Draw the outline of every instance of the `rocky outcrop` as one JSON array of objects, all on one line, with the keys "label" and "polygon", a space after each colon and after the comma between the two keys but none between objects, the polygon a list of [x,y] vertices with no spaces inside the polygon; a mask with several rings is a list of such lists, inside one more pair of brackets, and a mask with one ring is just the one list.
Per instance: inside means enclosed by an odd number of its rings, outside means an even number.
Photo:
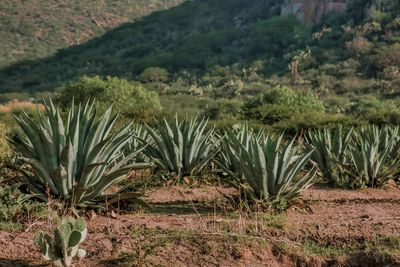
[{"label": "rocky outcrop", "polygon": [[305,24],[310,25],[318,24],[321,20],[324,15],[331,12],[345,12],[347,7],[346,0],[285,0],[285,1],[281,9],[281,15],[284,16],[290,14],[294,14],[301,22]]}]

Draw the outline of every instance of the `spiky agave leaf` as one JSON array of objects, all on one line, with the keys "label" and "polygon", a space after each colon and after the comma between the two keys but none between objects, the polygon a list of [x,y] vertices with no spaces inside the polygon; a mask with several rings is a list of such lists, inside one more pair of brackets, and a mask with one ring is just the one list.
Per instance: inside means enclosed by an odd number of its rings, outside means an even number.
[{"label": "spiky agave leaf", "polygon": [[326,129],[309,131],[306,136],[306,141],[308,148],[314,150],[311,155],[311,159],[318,168],[320,176],[326,179],[331,183],[335,185],[344,185],[348,183],[347,178],[341,166],[346,163],[346,156],[353,141],[353,129],[343,129],[340,127],[334,130]]},{"label": "spiky agave leaf", "polygon": [[160,122],[158,122],[157,127],[154,129],[146,124],[146,129],[150,137],[146,142],[146,147],[144,152],[156,165],[159,169],[174,173],[180,177],[199,174],[205,168],[214,155],[213,150],[216,146],[212,141],[212,136],[214,132],[214,128],[207,129],[208,120],[203,117],[200,121],[197,117],[191,120],[185,119],[180,122],[177,116],[170,124],[165,118]]},{"label": "spiky agave leaf", "polygon": [[348,154],[346,164],[344,165],[345,169],[351,180],[350,179],[351,186],[356,188],[371,187],[380,187],[385,186],[387,182],[395,177],[400,167],[400,159],[399,154],[394,152],[398,148],[399,142],[396,128],[387,128],[389,127],[380,128],[376,126],[371,126],[362,128],[355,132],[354,139],[355,141]]},{"label": "spiky agave leaf", "polygon": [[119,159],[116,162],[116,166],[122,167],[134,163],[149,163],[150,159],[143,152],[147,142],[151,142],[150,136],[145,128],[143,124],[133,124],[127,131],[132,134],[132,136],[124,147],[121,154]]},{"label": "spiky agave leaf", "polygon": [[[217,155],[213,161],[219,166],[226,172],[229,174],[234,175],[234,173],[237,168],[234,161],[231,160],[229,142],[225,142],[224,140],[226,137],[226,133],[222,136],[218,136],[218,143],[220,148]],[[263,131],[255,132],[246,124],[238,128],[233,129],[232,132],[236,134],[236,137],[244,147],[249,148],[251,135],[252,136],[259,140],[266,138]]]},{"label": "spiky agave leaf", "polygon": [[97,116],[94,101],[88,101],[84,106],[72,104],[66,123],[61,118],[60,112],[50,100],[45,106],[44,112],[38,110],[37,120],[32,119],[25,113],[15,118],[19,126],[16,132],[13,143],[20,155],[22,162],[30,166],[34,175],[25,175],[28,186],[41,199],[47,199],[47,188],[49,188],[52,196],[61,200],[66,204],[72,207],[84,204],[103,194],[106,189],[114,182],[124,177],[131,169],[147,167],[143,164],[125,164],[123,169],[118,163],[123,148],[133,136],[128,130],[129,126],[122,129],[113,135],[110,134],[118,115],[113,115],[110,107],[101,117]]},{"label": "spiky agave leaf", "polygon": [[245,142],[234,132],[227,130],[225,141],[227,145],[229,156],[234,163],[234,170],[230,173],[235,173],[236,178],[243,178],[251,187],[255,197],[259,199],[270,201],[284,200],[289,201],[295,198],[310,185],[313,178],[313,170],[311,170],[301,178],[297,180],[297,176],[301,173],[304,167],[310,158],[312,151],[305,154],[299,153],[300,148],[294,145],[294,140],[283,146],[281,136],[276,140],[269,136],[262,138],[258,138],[253,135],[249,135],[249,140]]}]

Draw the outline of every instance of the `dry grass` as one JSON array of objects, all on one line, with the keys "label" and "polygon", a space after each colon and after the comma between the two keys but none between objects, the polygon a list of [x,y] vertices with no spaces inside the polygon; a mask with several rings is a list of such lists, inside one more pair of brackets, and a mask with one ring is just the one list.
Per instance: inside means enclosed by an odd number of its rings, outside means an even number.
[{"label": "dry grass", "polygon": [[10,113],[21,110],[33,111],[37,109],[37,108],[40,110],[44,110],[45,109],[44,105],[40,104],[37,104],[30,101],[24,101],[14,100],[10,102],[5,104],[0,104],[0,113]]}]

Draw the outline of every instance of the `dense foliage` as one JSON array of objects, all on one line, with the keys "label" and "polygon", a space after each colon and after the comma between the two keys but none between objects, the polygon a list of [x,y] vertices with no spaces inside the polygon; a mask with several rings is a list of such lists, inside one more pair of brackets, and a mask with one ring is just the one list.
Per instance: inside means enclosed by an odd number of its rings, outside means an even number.
[{"label": "dense foliage", "polygon": [[[173,8],[155,13],[137,22],[125,24],[96,39],[80,45],[68,48],[47,59],[15,64],[0,71],[0,91],[24,90],[24,94],[12,93],[3,94],[0,99],[5,102],[17,98],[24,99],[41,96],[37,93],[29,93],[25,90],[51,90],[58,88],[67,88],[80,83],[93,89],[99,86],[99,94],[88,90],[81,98],[94,96],[107,107],[111,102],[129,119],[133,118],[150,122],[151,116],[170,117],[176,113],[195,115],[200,112],[211,119],[230,124],[251,120],[253,124],[267,124],[277,131],[286,130],[292,134],[304,128],[331,128],[338,124],[357,126],[370,123],[381,125],[400,123],[398,90],[400,86],[399,65],[399,3],[394,0],[383,1],[377,0],[350,1],[348,11],[344,13],[327,14],[318,25],[303,25],[293,16],[279,16],[282,2],[278,0],[263,1],[227,0],[220,1],[196,0],[186,2]],[[73,95],[78,96],[77,90],[65,91],[61,100],[68,101]],[[147,92],[143,89],[161,94],[162,114],[155,94]]]},{"label": "dense foliage", "polygon": [[[3,89],[17,89],[22,87],[39,89],[54,87],[54,82],[70,80],[86,74],[110,75],[137,78],[146,69],[150,67],[166,68],[175,76],[184,70],[197,75],[211,72],[216,66],[228,66],[238,63],[244,68],[256,70],[257,75],[285,74],[288,72],[288,66],[295,58],[296,62],[296,82],[318,89],[324,88],[340,92],[350,92],[356,90],[367,92],[379,85],[378,80],[385,81],[384,87],[390,90],[398,83],[398,61],[399,7],[397,0],[383,1],[374,0],[362,1],[353,10],[351,0],[348,13],[328,16],[319,25],[312,27],[301,25],[294,16],[279,17],[282,1],[278,0],[263,1],[228,0],[218,1],[204,0],[206,1],[188,1],[167,11],[157,12],[136,23],[127,23],[92,41],[60,51],[54,57],[44,60],[19,64],[6,69],[1,74],[5,82]],[[331,83],[332,78],[338,78],[337,82]]]},{"label": "dense foliage", "polygon": [[147,90],[139,84],[134,84],[124,79],[113,77],[105,77],[104,79],[98,76],[91,77],[83,76],[79,80],[67,84],[58,90],[60,93],[59,102],[65,106],[69,106],[71,97],[72,97],[78,102],[83,102],[89,99],[96,99],[100,107],[105,110],[111,105],[118,111],[124,115],[127,116],[142,120],[149,119],[162,109],[158,94]]},{"label": "dense foliage", "polygon": [[0,5],[0,50],[0,67],[2,67],[23,60],[32,60],[51,55],[60,49],[74,45],[78,45],[90,39],[101,35],[107,30],[127,21],[138,19],[154,11],[168,8],[181,3],[183,1],[175,0],[135,0],[107,1],[89,0],[85,1],[73,0],[52,2],[44,0],[31,0],[29,1],[19,0],[11,1],[2,1]]},{"label": "dense foliage", "polygon": [[261,95],[255,97],[246,102],[243,107],[244,111],[244,116],[248,119],[253,119],[261,122],[265,124],[274,124],[274,123],[289,119],[292,117],[305,112],[315,112],[324,114],[325,109],[323,103],[315,97],[311,91],[297,92],[287,87],[281,88],[277,87]]}]

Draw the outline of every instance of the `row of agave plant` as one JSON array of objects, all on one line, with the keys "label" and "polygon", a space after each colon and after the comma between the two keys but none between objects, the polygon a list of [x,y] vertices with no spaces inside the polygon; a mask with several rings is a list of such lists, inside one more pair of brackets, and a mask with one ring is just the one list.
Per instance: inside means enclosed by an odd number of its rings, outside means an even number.
[{"label": "row of agave plant", "polygon": [[105,195],[106,190],[113,184],[125,178],[130,171],[153,167],[157,170],[172,173],[180,179],[186,176],[195,176],[214,166],[228,174],[229,181],[234,182],[251,200],[261,200],[267,203],[282,202],[286,203],[294,199],[311,184],[316,173],[336,185],[356,187],[380,187],[397,175],[400,163],[398,151],[400,147],[398,127],[367,127],[356,130],[339,128],[334,131],[328,130],[311,131],[306,134],[305,143],[296,142],[297,138],[285,140],[283,135],[278,136],[266,135],[262,131],[257,133],[245,126],[235,130],[227,129],[221,133],[210,127],[207,119],[180,120],[176,117],[171,123],[166,120],[159,121],[155,128],[145,125],[128,125],[117,131],[112,131],[118,115],[112,115],[111,108],[98,117],[95,104],[92,100],[83,105],[72,105],[65,122],[57,107],[50,101],[45,106],[45,110],[40,112],[33,118],[24,113],[15,119],[19,126],[12,141],[20,156],[20,168],[24,175],[26,183],[30,190],[37,198],[47,201],[50,197],[59,200],[69,208],[84,207],[104,202],[107,198],[109,204],[123,199],[136,198],[140,195],[133,193],[121,194],[117,192]]},{"label": "row of agave plant", "polygon": [[307,147],[314,150],[310,159],[317,167],[320,175],[333,185],[354,188],[375,187],[384,187],[390,180],[398,178],[400,171],[400,142],[399,127],[385,127],[370,126],[357,129],[344,129],[340,127],[333,131],[327,129],[308,132],[306,139]]}]

